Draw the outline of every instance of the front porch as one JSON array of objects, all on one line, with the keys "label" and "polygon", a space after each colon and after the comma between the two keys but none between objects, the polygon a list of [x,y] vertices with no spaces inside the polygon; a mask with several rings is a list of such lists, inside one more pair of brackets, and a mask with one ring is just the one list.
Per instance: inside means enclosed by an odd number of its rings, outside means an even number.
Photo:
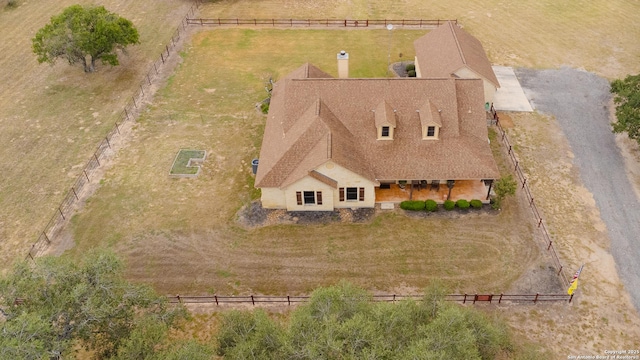
[{"label": "front porch", "polygon": [[[431,199],[440,204],[446,200],[449,192],[446,182],[442,183],[438,185],[426,184],[414,181],[412,186],[412,182],[408,182],[403,188],[398,184],[390,184],[388,189],[375,188],[375,203],[381,203],[388,202],[395,203],[399,203],[406,200],[424,200]],[[469,200],[476,199],[480,200],[484,203],[488,203],[487,195],[489,188],[481,180],[456,180],[454,186],[451,190],[451,200],[456,201],[460,199]]]}]

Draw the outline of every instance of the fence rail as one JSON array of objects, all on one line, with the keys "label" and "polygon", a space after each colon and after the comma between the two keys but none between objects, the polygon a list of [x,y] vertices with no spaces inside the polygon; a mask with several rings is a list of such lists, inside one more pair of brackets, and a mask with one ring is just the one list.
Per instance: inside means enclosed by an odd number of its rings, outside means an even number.
[{"label": "fence rail", "polygon": [[539,230],[548,252],[550,253],[556,267],[558,275],[565,286],[569,287],[569,281],[564,271],[564,268],[556,251],[553,245],[553,241],[538,209],[534,199],[533,195],[527,182],[527,178],[522,170],[506,132],[500,123],[498,114],[492,106],[491,111],[495,121],[495,125],[499,132],[499,135],[508,155],[512,162],[517,179],[528,200],[530,208],[535,218]]},{"label": "fence rail", "polygon": [[142,105],[142,101],[145,96],[145,91],[149,91],[152,81],[159,77],[159,70],[168,58],[188,26],[187,19],[194,16],[201,2],[197,0],[190,8],[158,57],[153,62],[138,86],[114,122],[114,125],[100,142],[71,188],[57,207],[49,221],[39,235],[36,241],[32,245],[26,257],[32,259],[43,254],[51,243],[60,233],[66,220],[71,217],[86,185],[90,183],[92,177],[109,155],[114,138],[120,135],[120,130],[123,125],[134,120],[134,115]]},{"label": "fence rail", "polygon": [[390,24],[401,27],[424,28],[431,28],[436,27],[448,21],[451,21],[457,24],[457,19],[450,20],[430,19],[362,19],[357,20],[351,19],[254,19],[247,18],[243,19],[237,18],[233,19],[211,18],[189,18],[186,20],[188,25],[215,26],[256,26],[279,27],[346,27],[362,28],[371,27],[385,27]]},{"label": "fence rail", "polygon": [[[261,296],[257,295],[241,296],[189,296],[177,295],[175,296],[167,296],[170,303],[193,304],[214,304],[218,306],[223,305],[252,304],[252,306],[269,305],[293,305],[308,302],[311,296]],[[574,295],[562,294],[453,294],[444,296],[446,301],[457,302],[465,304],[469,303],[473,304],[478,303],[520,303],[557,302],[571,302]],[[373,295],[371,300],[375,302],[395,302],[405,300],[415,300],[420,301],[424,295],[407,295],[389,294],[387,295]]]}]

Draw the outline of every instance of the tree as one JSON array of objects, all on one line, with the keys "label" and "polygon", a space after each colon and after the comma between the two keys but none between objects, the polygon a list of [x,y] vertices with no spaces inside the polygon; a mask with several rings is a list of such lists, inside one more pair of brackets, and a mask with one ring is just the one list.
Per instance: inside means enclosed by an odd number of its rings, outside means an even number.
[{"label": "tree", "polygon": [[224,314],[218,338],[218,354],[227,359],[477,359],[518,358],[521,354],[511,341],[507,328],[501,321],[487,316],[477,310],[444,301],[445,288],[438,284],[430,287],[421,302],[409,300],[396,303],[373,302],[368,292],[344,283],[339,285],[314,291],[309,302],[293,311],[287,324],[274,322],[261,310],[250,312],[234,311]]},{"label": "tree", "polygon": [[74,5],[67,8],[60,14],[51,18],[51,22],[40,29],[32,40],[32,47],[39,63],[47,62],[53,65],[58,58],[66,59],[70,65],[81,64],[86,72],[95,72],[95,61],[99,59],[104,63],[114,66],[119,64],[117,50],[124,50],[127,45],[139,43],[139,33],[130,21],[108,11],[103,7],[84,7],[80,5]]},{"label": "tree", "polygon": [[616,106],[616,112],[617,122],[613,123],[613,133],[627,132],[629,138],[636,140],[640,145],[640,74],[637,75],[629,75],[623,80],[614,80],[611,84],[611,92],[615,94],[614,99]]},{"label": "tree", "polygon": [[123,264],[113,253],[105,252],[90,253],[80,264],[64,258],[44,257],[31,264],[25,262],[17,264],[12,272],[0,279],[0,307],[5,320],[0,322],[0,359],[27,359],[58,358],[81,346],[101,358],[116,357],[131,359],[149,359],[166,339],[168,331],[175,323],[186,314],[183,308],[167,306],[166,298],[156,295],[149,287],[132,284],[123,279]]},{"label": "tree", "polygon": [[495,183],[494,190],[496,194],[493,205],[493,209],[499,209],[501,205],[503,199],[507,196],[511,196],[515,194],[517,184],[513,178],[511,174],[507,176],[500,179]]}]

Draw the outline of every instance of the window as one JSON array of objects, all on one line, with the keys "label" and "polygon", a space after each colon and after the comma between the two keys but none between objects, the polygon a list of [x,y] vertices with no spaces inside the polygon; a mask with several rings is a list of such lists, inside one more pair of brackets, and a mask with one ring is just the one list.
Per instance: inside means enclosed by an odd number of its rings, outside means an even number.
[{"label": "window", "polygon": [[322,191],[313,192],[315,191],[306,191],[300,192],[299,190],[296,194],[297,205],[322,205]]},{"label": "window", "polygon": [[365,188],[363,187],[359,188],[355,187],[349,187],[347,188],[346,189],[346,198],[345,195],[345,188],[339,188],[339,201],[345,201],[345,197],[347,201],[364,201],[365,192]]},{"label": "window", "polygon": [[358,200],[358,189],[354,187],[348,187],[350,188],[346,188],[346,200],[349,201],[353,201]]},{"label": "window", "polygon": [[381,130],[381,136],[384,137],[389,137],[390,133],[390,127],[388,126],[383,126]]},{"label": "window", "polygon": [[315,195],[313,191],[304,191],[304,204],[307,205],[311,204],[315,204]]},{"label": "window", "polygon": [[435,126],[428,126],[427,129],[427,137],[431,137],[435,136]]}]

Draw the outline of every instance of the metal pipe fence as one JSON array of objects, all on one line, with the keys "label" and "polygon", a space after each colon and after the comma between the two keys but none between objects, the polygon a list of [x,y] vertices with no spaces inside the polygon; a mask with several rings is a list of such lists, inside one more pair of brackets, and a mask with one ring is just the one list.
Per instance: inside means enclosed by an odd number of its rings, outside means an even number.
[{"label": "metal pipe fence", "polygon": [[557,274],[565,286],[569,287],[569,281],[564,271],[564,268],[556,251],[553,245],[553,241],[537,206],[525,175],[520,165],[506,132],[502,126],[501,126],[497,112],[493,108],[491,109],[495,122],[495,126],[498,130],[501,141],[507,151],[507,155],[511,159],[517,179],[521,187],[525,194],[539,230],[548,252],[550,253],[553,261],[556,266]]},{"label": "metal pipe fence", "polygon": [[256,26],[269,27],[328,27],[361,28],[378,27],[383,28],[390,24],[398,27],[421,28],[433,28],[441,25],[448,21],[453,21],[457,26],[458,22],[457,19],[450,20],[432,19],[295,19],[291,18],[287,19],[281,19],[233,18],[187,18],[187,25],[214,26]]},{"label": "metal pipe fence", "polygon": [[[252,306],[271,305],[293,305],[308,302],[311,296],[264,296],[258,295],[236,296],[220,296],[216,295],[208,296],[192,296],[176,295],[174,296],[167,296],[168,302],[178,304],[214,304],[218,306],[225,305],[252,304]],[[502,304],[503,303],[536,304],[539,302],[565,302],[569,303],[573,300],[573,295],[563,294],[537,294],[451,294],[444,297],[446,301],[457,302],[465,304],[488,303]],[[386,294],[384,295],[373,295],[370,299],[374,302],[396,302],[406,300],[422,301],[424,295],[418,295]]]}]

